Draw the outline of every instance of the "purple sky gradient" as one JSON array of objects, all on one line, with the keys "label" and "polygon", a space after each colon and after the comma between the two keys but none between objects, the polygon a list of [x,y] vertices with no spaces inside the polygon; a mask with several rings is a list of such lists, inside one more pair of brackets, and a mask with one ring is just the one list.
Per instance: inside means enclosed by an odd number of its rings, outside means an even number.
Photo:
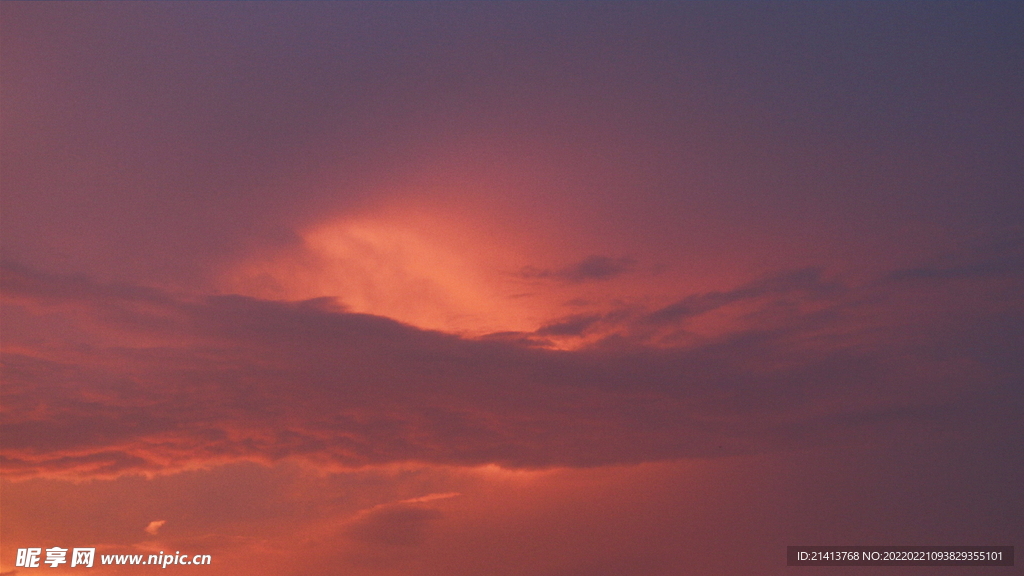
[{"label": "purple sky gradient", "polygon": [[[567,3],[136,3],[0,3],[0,250],[3,520],[0,574],[11,575],[19,546],[97,546],[101,553],[148,553],[170,549],[214,555],[213,574],[471,575],[859,574],[868,569],[786,569],[786,545],[1017,545],[1024,537],[1024,146],[1024,10],[1019,3]],[[872,569],[874,574],[927,574],[929,569]],[[959,573],[1014,574],[1014,568],[978,568]]]}]

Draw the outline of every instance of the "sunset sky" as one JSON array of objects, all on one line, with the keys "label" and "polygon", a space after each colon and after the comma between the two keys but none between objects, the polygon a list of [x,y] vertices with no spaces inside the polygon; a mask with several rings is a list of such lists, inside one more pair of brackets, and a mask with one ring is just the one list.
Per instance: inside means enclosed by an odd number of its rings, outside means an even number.
[{"label": "sunset sky", "polygon": [[238,576],[650,576],[1022,574],[1021,568],[787,568],[786,545],[1014,545],[1024,541],[1024,2],[0,2],[0,425],[0,575],[149,574],[157,567],[15,567],[17,548],[96,547],[98,554],[209,553],[212,566],[169,566],[166,573]]}]

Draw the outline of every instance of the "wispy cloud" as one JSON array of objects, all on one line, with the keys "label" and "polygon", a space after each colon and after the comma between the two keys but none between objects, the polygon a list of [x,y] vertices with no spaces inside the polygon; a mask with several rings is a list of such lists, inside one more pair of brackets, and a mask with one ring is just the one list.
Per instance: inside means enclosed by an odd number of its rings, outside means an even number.
[{"label": "wispy cloud", "polygon": [[844,291],[845,287],[841,283],[825,281],[822,277],[822,270],[818,268],[807,268],[799,270],[786,272],[748,283],[733,290],[692,295],[670,305],[657,310],[647,315],[646,320],[652,323],[660,323],[671,322],[705,313],[736,302],[774,294],[799,293],[807,297],[818,298],[833,297]]},{"label": "wispy cloud", "polygon": [[627,257],[615,258],[598,255],[592,255],[574,264],[558,269],[544,269],[528,266],[520,270],[519,276],[528,279],[550,279],[573,283],[607,280],[618,277],[633,270],[636,264],[634,259]]}]

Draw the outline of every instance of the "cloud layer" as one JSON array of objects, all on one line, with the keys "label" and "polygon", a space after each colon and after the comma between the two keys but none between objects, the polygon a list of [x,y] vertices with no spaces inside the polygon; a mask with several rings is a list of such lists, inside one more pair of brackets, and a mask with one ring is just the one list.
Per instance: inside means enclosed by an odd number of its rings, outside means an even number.
[{"label": "cloud layer", "polygon": [[[854,441],[899,430],[950,429],[983,424],[972,419],[1020,376],[1020,366],[999,352],[1021,344],[1021,312],[997,301],[1018,291],[1019,273],[1006,285],[966,280],[994,297],[990,306],[961,309],[948,317],[898,317],[899,330],[884,336],[890,314],[918,314],[905,300],[920,297],[956,305],[957,293],[945,278],[908,290],[903,279],[854,289],[809,270],[787,273],[726,292],[690,296],[666,308],[610,320],[606,336],[574,352],[543,347],[546,328],[518,339],[470,339],[419,329],[384,318],[344,312],[327,299],[285,303],[237,296],[190,296],[125,285],[106,285],[6,264],[3,271],[6,323],[17,337],[5,341],[4,472],[9,475],[111,476],[127,472],[153,473],[243,459],[269,462],[291,457],[342,467],[402,462],[519,467],[584,466],[757,453],[806,444]],[[681,342],[680,336],[700,329],[700,320],[721,325],[708,334]],[[47,332],[18,332],[24,319],[58,328]],[[1019,403],[1019,391],[1005,401]]]}]

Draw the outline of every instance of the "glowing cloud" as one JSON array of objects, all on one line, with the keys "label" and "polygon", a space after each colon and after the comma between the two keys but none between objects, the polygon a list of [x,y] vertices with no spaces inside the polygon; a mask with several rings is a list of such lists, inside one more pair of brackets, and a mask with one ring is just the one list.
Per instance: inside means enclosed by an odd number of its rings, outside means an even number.
[{"label": "glowing cloud", "polygon": [[305,233],[302,247],[269,258],[258,257],[230,271],[225,285],[233,291],[265,298],[296,300],[320,297],[334,297],[350,311],[385,316],[417,327],[455,332],[485,333],[491,331],[532,329],[532,324],[511,307],[515,304],[502,297],[501,288],[494,285],[487,269],[479,264],[472,250],[453,249],[443,237],[445,230],[425,231],[403,222],[387,221],[378,218],[333,222],[316,227]]},{"label": "glowing cloud", "polygon": [[150,522],[145,529],[145,532],[152,535],[157,535],[159,530],[166,522],[166,520],[155,520]]}]

